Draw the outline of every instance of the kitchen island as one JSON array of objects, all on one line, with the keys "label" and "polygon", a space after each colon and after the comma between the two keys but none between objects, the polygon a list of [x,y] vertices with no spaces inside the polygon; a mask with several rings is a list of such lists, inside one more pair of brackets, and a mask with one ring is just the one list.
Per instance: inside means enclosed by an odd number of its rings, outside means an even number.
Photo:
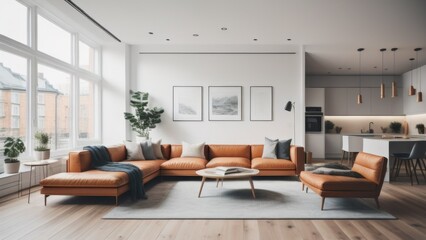
[{"label": "kitchen island", "polygon": [[388,159],[386,175],[384,181],[390,182],[390,174],[391,166],[393,166],[394,159],[395,158],[391,157],[392,153],[403,152],[410,152],[413,146],[417,142],[422,141],[426,141],[426,139],[418,137],[405,139],[400,137],[387,138],[375,137],[363,137],[363,152],[369,153],[377,155],[386,157]]}]

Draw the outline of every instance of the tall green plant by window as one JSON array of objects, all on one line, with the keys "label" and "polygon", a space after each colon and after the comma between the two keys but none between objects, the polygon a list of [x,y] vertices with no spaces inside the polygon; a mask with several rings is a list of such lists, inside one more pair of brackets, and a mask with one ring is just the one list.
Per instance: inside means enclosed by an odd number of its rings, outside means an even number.
[{"label": "tall green plant by window", "polygon": [[164,111],[163,108],[154,107],[150,108],[148,107],[149,101],[149,94],[145,92],[135,91],[130,90],[130,106],[135,109],[135,113],[124,112],[125,119],[129,121],[133,131],[137,132],[138,135],[144,137],[149,138],[150,130],[156,127],[157,123],[161,123],[161,115]]}]

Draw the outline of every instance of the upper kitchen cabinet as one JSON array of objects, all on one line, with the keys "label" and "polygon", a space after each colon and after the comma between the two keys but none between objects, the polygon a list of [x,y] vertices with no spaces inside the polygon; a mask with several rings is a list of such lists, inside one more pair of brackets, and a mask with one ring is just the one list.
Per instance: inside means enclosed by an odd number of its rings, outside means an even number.
[{"label": "upper kitchen cabinet", "polygon": [[323,109],[324,109],[325,89],[323,88],[306,88],[305,91],[305,106],[310,107],[320,107]]},{"label": "upper kitchen cabinet", "polygon": [[[325,114],[329,116],[384,116],[403,115],[403,104],[402,89],[398,89],[399,96],[392,98],[391,95],[391,88],[386,88],[385,99],[380,99],[380,88],[327,88],[325,91]],[[359,92],[361,92],[363,103],[358,105],[357,101],[357,96]]]},{"label": "upper kitchen cabinet", "polygon": [[348,97],[348,93],[347,88],[326,88],[325,91],[325,115],[332,116],[342,116],[347,115],[348,111],[347,101]]}]

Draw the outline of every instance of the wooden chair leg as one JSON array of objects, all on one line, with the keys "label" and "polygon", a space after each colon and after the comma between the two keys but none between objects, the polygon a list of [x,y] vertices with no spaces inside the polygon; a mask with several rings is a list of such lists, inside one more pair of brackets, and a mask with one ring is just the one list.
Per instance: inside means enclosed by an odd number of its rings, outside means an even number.
[{"label": "wooden chair leg", "polygon": [[304,188],[305,186],[302,182],[302,191],[304,191]]},{"label": "wooden chair leg", "polygon": [[411,184],[412,187],[413,185],[413,180],[411,171],[410,160],[403,160],[405,165],[406,171],[410,178]]},{"label": "wooden chair leg", "polygon": [[416,163],[414,167],[414,171],[416,171],[418,165],[419,167],[419,168],[426,182],[426,177],[424,171],[423,172],[423,167],[421,163],[422,163],[422,159],[416,159]]},{"label": "wooden chair leg", "polygon": [[321,207],[321,211],[322,211],[324,207],[325,197],[322,197]]},{"label": "wooden chair leg", "polygon": [[47,206],[47,197],[51,195],[44,195],[44,206]]},{"label": "wooden chair leg", "polygon": [[410,170],[412,173],[413,174],[414,174],[417,184],[419,184],[419,182],[415,167],[414,166],[414,162],[413,164],[414,159],[410,159],[408,163],[410,168]]},{"label": "wooden chair leg", "polygon": [[380,209],[380,206],[379,201],[377,196],[375,199],[376,204],[378,209]]},{"label": "wooden chair leg", "polygon": [[306,187],[306,193],[308,193],[308,187]]},{"label": "wooden chair leg", "polygon": [[345,154],[346,152],[342,150],[342,153],[341,164],[343,164],[343,161],[345,157]]},{"label": "wooden chair leg", "polygon": [[118,197],[119,198],[118,194],[115,198],[116,202],[116,206],[118,206],[118,199],[119,201]]}]

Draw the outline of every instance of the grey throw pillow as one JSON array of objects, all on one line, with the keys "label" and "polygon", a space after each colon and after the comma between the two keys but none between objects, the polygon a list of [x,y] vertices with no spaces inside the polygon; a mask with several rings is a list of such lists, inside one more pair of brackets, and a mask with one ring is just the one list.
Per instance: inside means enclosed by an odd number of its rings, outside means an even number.
[{"label": "grey throw pillow", "polygon": [[277,154],[276,154],[278,159],[290,159],[290,146],[292,139],[287,139],[289,140],[282,140],[278,141],[277,146]]},{"label": "grey throw pillow", "polygon": [[152,145],[151,141],[147,140],[149,141],[141,142],[140,144],[142,148],[143,153],[145,157],[145,160],[154,160],[156,159]]},{"label": "grey throw pillow", "polygon": [[152,145],[152,146],[156,159],[164,159],[164,157],[161,150],[161,142],[162,140],[160,139],[154,142],[153,140]]},{"label": "grey throw pillow", "polygon": [[141,146],[139,143],[130,141],[124,141],[127,153],[127,160],[145,160]]},{"label": "grey throw pillow", "polygon": [[277,159],[276,151],[276,147],[278,142],[278,139],[273,140],[266,137],[265,138],[263,151],[262,158]]}]

